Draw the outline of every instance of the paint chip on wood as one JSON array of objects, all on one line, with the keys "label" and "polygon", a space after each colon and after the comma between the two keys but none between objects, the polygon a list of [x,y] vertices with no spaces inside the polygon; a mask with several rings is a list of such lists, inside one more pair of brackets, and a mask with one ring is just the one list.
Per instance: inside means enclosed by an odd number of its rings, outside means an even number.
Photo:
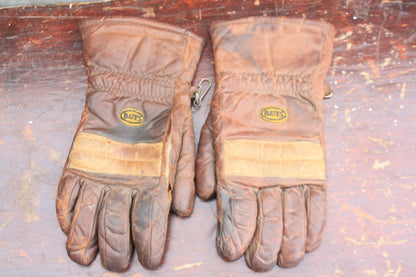
[{"label": "paint chip on wood", "polygon": [[144,13],[143,17],[148,18],[152,18],[156,17],[153,7],[149,7],[147,8],[142,8],[142,10]]},{"label": "paint chip on wood", "polygon": [[386,168],[389,164],[390,166],[390,160],[384,161],[385,162],[381,162],[377,160],[376,160],[373,165],[372,169],[378,170],[381,169],[385,169],[385,166]]}]

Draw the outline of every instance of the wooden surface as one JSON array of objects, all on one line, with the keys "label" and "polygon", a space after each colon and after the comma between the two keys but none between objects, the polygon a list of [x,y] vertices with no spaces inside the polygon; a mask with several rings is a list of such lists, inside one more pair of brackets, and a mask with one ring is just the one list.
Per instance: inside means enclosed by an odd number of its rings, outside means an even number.
[{"label": "wooden surface", "polygon": [[[416,276],[416,66],[416,3],[412,1],[390,0],[300,1],[276,0],[230,1],[173,1],[154,0],[150,1],[116,1],[98,4],[10,9],[0,9],[0,276],[283,276]],[[65,249],[65,236],[60,230],[55,215],[55,198],[58,180],[83,109],[87,86],[86,75],[81,59],[81,41],[77,25],[80,19],[106,15],[128,15],[155,19],[186,27],[209,40],[195,77],[195,84],[202,78],[214,78],[212,51],[207,29],[213,20],[231,19],[249,16],[292,16],[327,20],[337,28],[333,60],[327,81],[335,91],[333,98],[324,102],[325,130],[327,138],[328,179],[328,220],[322,243],[318,249],[306,255],[304,260],[298,267],[287,269],[276,267],[268,273],[257,274],[246,267],[244,258],[228,264],[217,255],[214,241],[216,229],[216,201],[203,202],[196,198],[193,216],[185,220],[171,215],[166,254],[162,266],[155,271],[144,270],[134,255],[131,268],[124,274],[113,274],[102,269],[98,258],[88,267],[79,266],[68,258]],[[213,90],[211,89],[200,110],[194,112],[195,128],[197,135],[206,116]]]}]

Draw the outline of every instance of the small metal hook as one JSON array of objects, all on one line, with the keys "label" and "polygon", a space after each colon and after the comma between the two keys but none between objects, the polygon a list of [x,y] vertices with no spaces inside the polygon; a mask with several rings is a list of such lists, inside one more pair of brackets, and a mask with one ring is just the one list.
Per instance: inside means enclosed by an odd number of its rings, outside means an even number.
[{"label": "small metal hook", "polygon": [[332,97],[333,95],[333,91],[329,86],[328,84],[325,84],[324,89],[325,90],[324,99],[328,99]]},{"label": "small metal hook", "polygon": [[[197,89],[198,90],[194,92],[193,97],[194,98],[193,105],[196,107],[194,108],[199,108],[203,99],[207,93],[210,89],[212,85],[211,81],[207,78],[203,78],[199,83]],[[207,87],[201,94],[201,90],[205,82],[207,82]]]}]

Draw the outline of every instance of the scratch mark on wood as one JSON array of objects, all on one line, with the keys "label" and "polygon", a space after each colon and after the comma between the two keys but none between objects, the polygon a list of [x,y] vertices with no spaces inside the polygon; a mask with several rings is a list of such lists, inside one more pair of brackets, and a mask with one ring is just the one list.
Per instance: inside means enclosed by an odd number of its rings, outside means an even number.
[{"label": "scratch mark on wood", "polygon": [[393,72],[386,75],[388,77],[394,77],[407,74],[414,72],[416,72],[416,68],[412,69],[399,71],[393,71]]},{"label": "scratch mark on wood", "polygon": [[358,246],[374,246],[375,248],[379,248],[383,246],[390,245],[394,245],[405,244],[409,241],[408,240],[392,241],[387,238],[383,237],[383,236],[379,238],[380,239],[376,242],[370,242],[360,239],[362,240],[357,240],[353,238],[345,237],[345,240],[350,242]]},{"label": "scratch mark on wood", "polygon": [[110,10],[117,10],[122,11],[131,9],[142,10],[143,8],[135,6],[129,6],[117,7],[113,7],[109,6],[111,7],[103,7],[104,12],[105,11]]},{"label": "scratch mark on wood", "polygon": [[341,56],[336,56],[335,58],[334,56],[333,63],[335,64],[339,63],[338,62],[343,60],[345,58]]},{"label": "scratch mark on wood", "polygon": [[400,99],[404,99],[406,94],[406,84],[408,83],[403,83],[402,85],[402,89],[400,95]]},{"label": "scratch mark on wood", "polygon": [[385,13],[383,12],[384,17],[378,32],[376,42],[376,62],[377,66],[379,64],[380,52],[380,44],[381,34],[387,19],[387,17]]},{"label": "scratch mark on wood", "polygon": [[338,264],[337,263],[336,268],[334,272],[335,274],[340,275],[344,275],[344,272],[340,269]]},{"label": "scratch mark on wood", "polygon": [[[369,220],[369,221],[378,223],[383,224],[401,224],[408,223],[410,222],[407,220],[390,220],[392,219],[386,220],[381,220],[376,218],[371,214],[365,212],[359,207],[355,207],[348,205],[343,205],[340,209],[341,211],[345,211],[348,210],[355,214],[355,215],[361,219]],[[415,222],[410,221],[412,224]]]},{"label": "scratch mark on wood", "polygon": [[357,88],[353,87],[347,91],[346,94],[350,94],[356,90],[356,89]]},{"label": "scratch mark on wood", "polygon": [[336,38],[335,41],[341,41],[347,38],[352,35],[352,31],[347,31],[346,33],[341,36]]},{"label": "scratch mark on wood", "polygon": [[13,217],[14,216],[11,217],[4,222],[0,227],[0,231],[9,223],[12,221]]},{"label": "scratch mark on wood", "polygon": [[32,38],[29,38],[30,41],[38,45],[41,45],[42,43]]},{"label": "scratch mark on wood", "polygon": [[416,36],[416,32],[412,34],[412,35],[403,41],[406,43],[407,43],[413,40]]},{"label": "scratch mark on wood", "polygon": [[387,146],[393,144],[393,141],[390,141],[379,138],[371,137],[370,136],[367,138],[377,143],[384,148],[385,148],[389,147]]},{"label": "scratch mark on wood", "polygon": [[[404,185],[400,185],[400,187],[404,187],[403,188],[411,190],[416,189],[416,185],[410,185],[402,184]],[[416,205],[416,203],[411,204],[415,207]]]},{"label": "scratch mark on wood", "polygon": [[382,0],[381,4],[389,4],[402,3],[402,0]]},{"label": "scratch mark on wood", "polygon": [[400,262],[397,268],[397,270],[394,270],[391,265],[391,261],[389,260],[387,260],[386,263],[388,268],[388,272],[384,275],[382,276],[387,277],[398,277],[400,273],[402,270],[402,268]]},{"label": "scratch mark on wood", "polygon": [[369,276],[377,276],[378,274],[376,270],[374,269],[370,269],[372,270],[364,270],[363,273],[367,274]]},{"label": "scratch mark on wood", "polygon": [[174,267],[174,270],[180,270],[187,269],[197,266],[201,266],[202,264],[202,262],[195,262],[197,263],[185,264],[178,266]]}]

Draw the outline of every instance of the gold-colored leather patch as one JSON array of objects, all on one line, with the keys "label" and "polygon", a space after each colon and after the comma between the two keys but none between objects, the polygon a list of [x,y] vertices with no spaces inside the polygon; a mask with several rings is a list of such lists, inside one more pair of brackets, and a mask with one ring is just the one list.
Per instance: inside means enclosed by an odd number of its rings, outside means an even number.
[{"label": "gold-colored leather patch", "polygon": [[231,140],[224,142],[224,168],[226,176],[257,177],[263,178],[268,177],[312,180],[325,180],[326,176],[326,169],[324,155],[322,148],[320,144],[307,141],[284,142],[276,141],[242,140]]},{"label": "gold-colored leather patch", "polygon": [[120,117],[119,115],[121,122],[129,126],[133,126],[137,127],[142,125],[143,124],[145,119],[144,114],[140,111],[136,109],[130,108],[120,111]]},{"label": "gold-colored leather patch", "polygon": [[153,177],[160,176],[161,172],[162,151],[163,147],[162,143],[146,143],[128,144],[116,141],[102,136],[89,133],[80,132],[76,138],[73,144],[69,159],[69,168],[91,173],[97,173],[114,175],[143,176]]},{"label": "gold-colored leather patch", "polygon": [[268,107],[263,107],[259,112],[259,117],[263,120],[272,123],[281,123],[287,120],[288,116],[288,114],[286,110],[282,108],[273,106],[266,106]]}]

